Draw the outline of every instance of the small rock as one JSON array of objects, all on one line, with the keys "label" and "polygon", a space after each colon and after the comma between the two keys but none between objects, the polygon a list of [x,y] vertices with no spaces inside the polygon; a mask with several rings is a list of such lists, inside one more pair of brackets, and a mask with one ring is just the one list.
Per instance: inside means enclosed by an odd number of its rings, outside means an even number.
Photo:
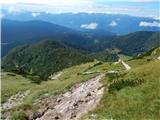
[{"label": "small rock", "polygon": [[83,100],[78,100],[78,103],[83,103],[85,101]]},{"label": "small rock", "polygon": [[86,97],[88,97],[92,95],[90,94],[92,93],[88,92]]},{"label": "small rock", "polygon": [[58,103],[62,101],[61,100],[59,97],[57,100]]},{"label": "small rock", "polygon": [[56,120],[59,119],[59,116],[56,116],[55,118]]},{"label": "small rock", "polygon": [[73,104],[74,107],[78,107],[78,104],[76,103]]},{"label": "small rock", "polygon": [[85,100],[86,104],[89,100],[87,99]]},{"label": "small rock", "polygon": [[74,113],[72,113],[70,119],[72,119],[76,117],[76,114]]}]

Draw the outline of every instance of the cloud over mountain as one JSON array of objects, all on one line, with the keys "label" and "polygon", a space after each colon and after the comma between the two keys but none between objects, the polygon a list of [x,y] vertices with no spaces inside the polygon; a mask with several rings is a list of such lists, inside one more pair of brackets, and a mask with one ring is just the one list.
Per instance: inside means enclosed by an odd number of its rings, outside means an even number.
[{"label": "cloud over mountain", "polygon": [[114,27],[118,25],[116,21],[113,20],[109,25],[109,26]]},{"label": "cloud over mountain", "polygon": [[160,27],[160,23],[155,21],[151,22],[149,22],[141,21],[139,24],[139,26],[144,27]]},{"label": "cloud over mountain", "polygon": [[83,24],[79,27],[85,29],[89,29],[93,30],[97,28],[98,24],[93,22],[94,23],[87,24]]},{"label": "cloud over mountain", "polygon": [[32,13],[31,15],[34,17],[36,17],[40,15],[40,13]]}]

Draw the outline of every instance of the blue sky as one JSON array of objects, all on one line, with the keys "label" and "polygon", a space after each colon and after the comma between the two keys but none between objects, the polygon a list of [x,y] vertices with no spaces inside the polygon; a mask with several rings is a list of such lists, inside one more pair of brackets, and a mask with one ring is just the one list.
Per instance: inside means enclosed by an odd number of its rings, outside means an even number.
[{"label": "blue sky", "polygon": [[159,0],[1,0],[2,9],[3,8],[4,8],[8,10],[11,13],[26,11],[34,12],[38,13],[39,12],[58,13],[71,12],[76,13],[80,12],[97,13],[119,14],[126,14],[134,16],[150,17],[159,18],[160,11],[159,9],[160,5]]}]

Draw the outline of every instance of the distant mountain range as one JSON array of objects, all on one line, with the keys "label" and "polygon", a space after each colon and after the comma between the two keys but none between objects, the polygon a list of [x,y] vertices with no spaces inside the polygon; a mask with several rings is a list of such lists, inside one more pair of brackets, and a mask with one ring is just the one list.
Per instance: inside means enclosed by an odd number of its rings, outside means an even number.
[{"label": "distant mountain range", "polygon": [[[69,45],[73,46],[78,49],[78,47],[81,47],[81,49],[88,48],[84,46],[86,45],[95,43],[94,42],[92,39],[96,39],[96,37],[91,33],[83,33],[79,31],[68,28],[54,24],[42,21],[36,20],[38,21],[16,21],[4,19],[2,21],[2,56],[3,56],[11,49],[19,45],[27,44],[31,43],[45,39],[52,39],[65,42],[67,44],[71,44]],[[108,35],[110,36],[109,33]]]},{"label": "distant mountain range", "polygon": [[42,21],[36,20],[38,21],[16,21],[4,19],[2,21],[2,56],[6,55],[8,51],[17,46],[25,44],[29,44],[46,39],[50,39],[52,40],[61,42],[75,49],[77,49],[81,52],[86,53],[93,53],[103,51],[107,49],[117,48],[118,49],[124,54],[132,56],[135,56],[152,48],[160,46],[160,32],[142,31],[137,32],[128,34],[129,35],[117,36],[109,32],[105,32],[107,33],[102,35],[103,34],[93,31],[88,31],[84,32],[65,27],[50,23]]},{"label": "distant mountain range", "polygon": [[155,25],[156,24],[160,22],[160,20],[155,19],[151,18],[138,17],[125,15],[112,14],[94,13],[62,13],[52,14],[43,12],[39,13],[24,12],[20,13],[13,14],[3,9],[2,8],[2,13],[4,13],[6,19],[17,20],[22,21],[37,20],[41,20],[70,28],[82,31],[83,32],[90,31],[94,32],[93,31],[103,34],[106,34],[106,32],[114,33],[118,35],[122,35],[127,34],[132,32],[141,31],[159,31],[160,29],[160,27]]}]

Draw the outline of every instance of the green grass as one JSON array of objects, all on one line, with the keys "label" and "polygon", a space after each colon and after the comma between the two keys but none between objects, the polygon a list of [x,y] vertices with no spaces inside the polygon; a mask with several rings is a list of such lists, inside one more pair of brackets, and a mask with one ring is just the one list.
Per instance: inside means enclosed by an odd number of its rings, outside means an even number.
[{"label": "green grass", "polygon": [[125,61],[128,60],[132,59],[132,57],[130,56],[125,55],[121,54],[118,54],[118,55],[120,58],[121,59]]},{"label": "green grass", "polygon": [[34,84],[28,79],[23,77],[23,76],[7,72],[2,72],[1,75],[1,101],[2,103],[6,101],[9,97],[17,93],[17,92],[22,91],[29,89],[34,86],[36,85]]},{"label": "green grass", "polygon": [[[104,95],[100,103],[94,111],[88,112],[90,113],[82,118],[83,119],[91,118],[92,114],[96,114],[96,120],[108,119],[121,120],[158,120],[160,117],[160,92],[159,94],[160,88],[160,62],[158,61],[153,61],[141,66],[134,68],[136,69],[131,69],[128,73],[121,77],[117,79],[120,80],[128,80],[128,79],[132,80],[136,80],[137,78],[144,79],[144,83],[141,84],[136,86],[125,86],[119,90],[114,91],[110,93],[107,90],[107,86]],[[109,83],[109,78],[107,77],[103,80],[103,84],[105,85]]]},{"label": "green grass", "polygon": [[133,68],[140,67],[138,66],[144,65],[150,62],[145,59],[133,59],[135,60],[127,61],[127,63]]},{"label": "green grass", "polygon": [[112,70],[117,70],[118,71],[125,70],[125,69],[122,64],[116,64],[116,65],[111,62],[104,62],[103,64],[96,66],[89,70],[89,72],[93,72],[97,71],[102,72],[106,72]]},{"label": "green grass", "polygon": [[[108,119],[112,118],[116,120],[155,120],[160,118],[160,93],[159,95],[160,87],[160,61],[148,61],[139,59],[135,60],[127,61],[132,68],[130,71],[126,72],[122,64],[114,64],[109,62],[100,64],[94,67],[90,67],[96,63],[94,62],[80,65],[69,68],[64,69],[62,74],[58,80],[50,80],[42,82],[39,84],[30,83],[32,82],[30,80],[19,75],[14,76],[10,75],[6,72],[2,73],[2,101],[6,101],[8,97],[15,94],[16,92],[29,89],[31,91],[29,95],[25,100],[23,105],[13,109],[13,111],[22,110],[29,105],[30,112],[34,112],[36,108],[33,108],[32,104],[37,100],[45,97],[52,96],[62,93],[66,91],[71,88],[75,84],[83,82],[97,75],[99,73],[87,74],[86,75],[80,74],[87,70],[91,72],[95,71],[106,72],[110,70],[117,70],[121,71],[119,77],[114,76],[110,79],[107,75],[102,81],[102,82],[106,88],[104,95],[100,103],[94,111],[88,112],[90,113],[86,115],[81,119],[92,118],[91,114],[96,114],[96,120]],[[112,92],[108,92],[108,85],[109,83],[113,85],[111,91]],[[136,82],[140,80],[140,84]],[[117,88],[118,85],[118,90]],[[7,98],[6,96],[7,93]]]}]

